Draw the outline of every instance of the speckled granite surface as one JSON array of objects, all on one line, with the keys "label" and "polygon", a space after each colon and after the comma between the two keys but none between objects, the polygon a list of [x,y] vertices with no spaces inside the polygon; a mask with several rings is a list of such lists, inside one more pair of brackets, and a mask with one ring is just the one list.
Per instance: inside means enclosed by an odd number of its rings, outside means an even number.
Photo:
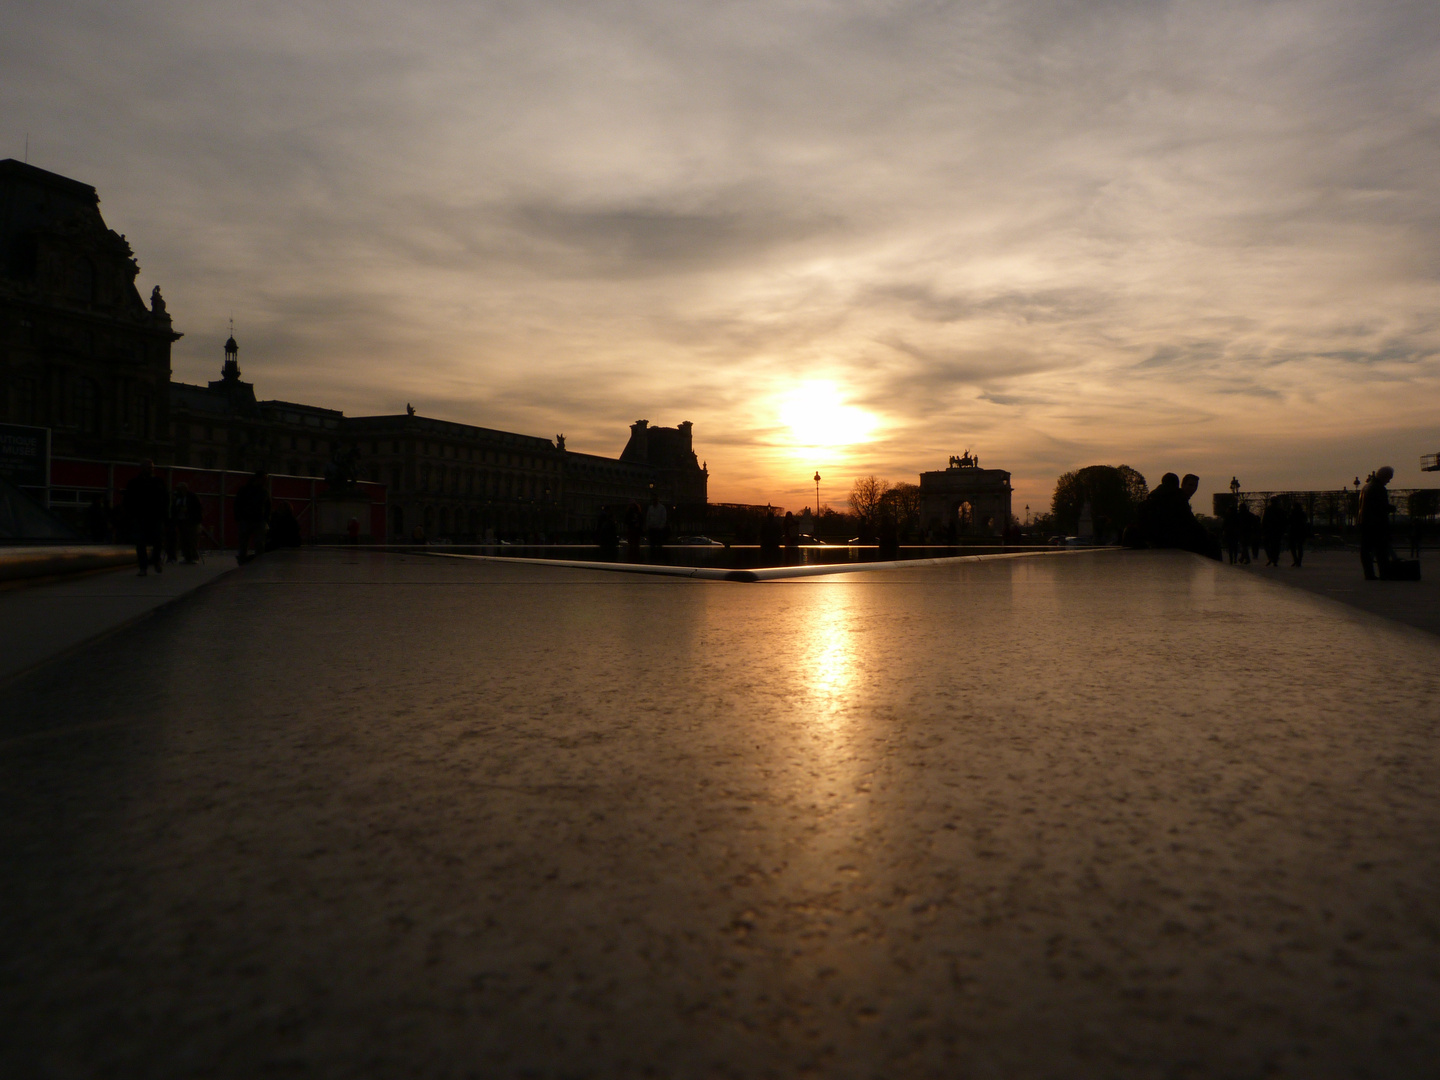
[{"label": "speckled granite surface", "polygon": [[1440,1057],[1440,640],[1180,553],[1099,553],[756,584],[699,582],[341,552],[268,558],[118,635],[9,685],[0,700],[0,1042],[13,1075],[46,1076],[1316,1077],[1433,1075]]}]

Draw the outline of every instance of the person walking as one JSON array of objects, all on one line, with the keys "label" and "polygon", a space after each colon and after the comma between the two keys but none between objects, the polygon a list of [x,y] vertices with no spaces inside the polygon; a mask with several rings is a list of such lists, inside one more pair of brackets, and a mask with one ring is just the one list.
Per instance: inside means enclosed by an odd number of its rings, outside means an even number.
[{"label": "person walking", "polygon": [[1276,495],[1270,498],[1262,514],[1260,525],[1267,566],[1279,566],[1279,559],[1288,521],[1288,517],[1283,509],[1281,496]]},{"label": "person walking", "polygon": [[271,509],[271,501],[266,488],[267,474],[262,470],[257,470],[249,480],[235,493],[234,514],[238,529],[238,542],[237,563],[243,565],[265,551],[265,540]]},{"label": "person walking", "polygon": [[154,474],[153,460],[146,459],[141,462],[139,474],[130,480],[126,487],[123,505],[134,532],[139,577],[146,575],[151,564],[157,573],[162,572],[162,550],[168,498],[163,481]]},{"label": "person walking", "polygon": [[1288,526],[1289,549],[1292,559],[1292,567],[1298,568],[1302,566],[1305,545],[1310,533],[1309,518],[1301,504],[1297,501],[1292,506],[1289,517]]},{"label": "person walking", "polygon": [[188,484],[181,482],[176,485],[170,501],[170,517],[177,541],[181,559],[186,566],[198,563],[198,538],[202,517],[202,507],[198,496],[189,490]]},{"label": "person walking", "polygon": [[664,543],[666,538],[668,518],[666,507],[661,501],[658,493],[652,493],[650,506],[646,510],[644,525],[649,541],[650,560],[657,563],[664,561]]},{"label": "person walking", "polygon": [[1258,534],[1258,522],[1254,513],[1250,509],[1247,503],[1241,502],[1236,514],[1237,532],[1239,543],[1239,562],[1248,566],[1251,562],[1251,550],[1252,537]]},{"label": "person walking", "polygon": [[1233,503],[1225,508],[1222,519],[1222,537],[1228,558],[1229,564],[1234,565],[1238,561],[1240,544],[1238,512],[1236,507]]},{"label": "person walking", "polygon": [[783,532],[780,521],[776,518],[773,508],[767,506],[765,518],[762,520],[759,531],[761,564],[765,566],[779,565],[780,551]]},{"label": "person walking", "polygon": [[1380,576],[1383,577],[1393,556],[1390,546],[1390,515],[1395,509],[1390,503],[1386,486],[1395,473],[1392,467],[1384,466],[1375,472],[1363,488],[1360,496],[1358,522],[1360,534],[1360,551],[1365,580],[1377,580],[1377,562]]},{"label": "person walking", "polygon": [[637,501],[631,501],[625,511],[624,518],[628,561],[637,563],[642,561],[641,548],[643,535],[644,515]]}]

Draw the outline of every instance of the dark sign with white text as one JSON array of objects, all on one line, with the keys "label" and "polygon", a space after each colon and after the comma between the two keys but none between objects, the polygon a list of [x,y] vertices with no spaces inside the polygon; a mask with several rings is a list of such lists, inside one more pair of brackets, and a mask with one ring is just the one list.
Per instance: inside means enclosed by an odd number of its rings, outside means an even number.
[{"label": "dark sign with white text", "polygon": [[49,472],[50,434],[49,428],[0,424],[0,477],[20,488],[48,488]]}]

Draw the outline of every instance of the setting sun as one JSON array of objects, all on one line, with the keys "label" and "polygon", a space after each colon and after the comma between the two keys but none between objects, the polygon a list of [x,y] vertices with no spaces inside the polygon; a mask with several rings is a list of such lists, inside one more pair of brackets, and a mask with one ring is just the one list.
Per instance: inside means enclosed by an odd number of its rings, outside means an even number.
[{"label": "setting sun", "polygon": [[791,430],[797,445],[809,447],[840,447],[866,441],[876,425],[876,418],[862,409],[844,403],[836,386],[829,381],[811,381],[802,384],[784,396],[779,407],[779,417]]}]

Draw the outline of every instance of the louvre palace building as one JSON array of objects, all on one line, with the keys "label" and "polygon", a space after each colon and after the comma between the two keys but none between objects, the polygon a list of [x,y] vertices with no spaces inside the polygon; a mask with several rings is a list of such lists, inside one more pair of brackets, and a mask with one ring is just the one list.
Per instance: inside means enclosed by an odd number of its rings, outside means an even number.
[{"label": "louvre palace building", "polygon": [[12,160],[0,161],[0,423],[48,429],[52,458],[127,464],[149,457],[159,465],[205,470],[266,471],[274,475],[321,478],[341,468],[358,480],[384,486],[386,539],[407,539],[419,528],[430,538],[469,539],[484,536],[589,536],[602,508],[648,502],[653,491],[672,509],[677,528],[702,528],[708,491],[708,468],[696,458],[689,421],[670,429],[634,422],[622,452],[614,458],[568,450],[563,435],[550,439],[422,416],[409,407],[404,414],[348,417],[336,409],[258,397],[253,384],[242,379],[235,335],[217,349],[218,378],[201,386],[171,381],[170,348],[178,337],[158,286],[146,304],[134,284],[140,268],[127,240],[104,223],[94,187]]}]

